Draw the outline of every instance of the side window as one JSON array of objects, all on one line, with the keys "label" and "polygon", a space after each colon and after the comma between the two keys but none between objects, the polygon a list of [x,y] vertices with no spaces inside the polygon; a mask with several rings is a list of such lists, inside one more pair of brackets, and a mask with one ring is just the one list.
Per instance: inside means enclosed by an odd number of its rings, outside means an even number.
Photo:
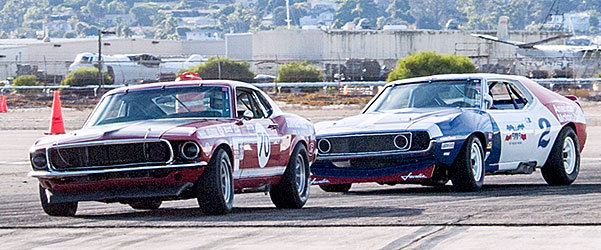
[{"label": "side window", "polygon": [[266,113],[266,117],[270,117],[272,115],[273,111],[273,109],[266,98],[262,93],[255,91],[256,96],[257,96],[260,103]]},{"label": "side window", "polygon": [[264,117],[263,113],[258,104],[252,92],[245,90],[237,89],[237,99],[236,104],[237,110],[237,117],[239,118],[243,117],[244,111],[249,110],[253,112],[253,118],[262,118]]},{"label": "side window", "polygon": [[522,109],[528,103],[528,99],[526,97],[516,86],[511,83],[505,82],[492,82],[489,86],[489,94],[493,100],[493,104],[490,109],[510,110],[515,109]]}]

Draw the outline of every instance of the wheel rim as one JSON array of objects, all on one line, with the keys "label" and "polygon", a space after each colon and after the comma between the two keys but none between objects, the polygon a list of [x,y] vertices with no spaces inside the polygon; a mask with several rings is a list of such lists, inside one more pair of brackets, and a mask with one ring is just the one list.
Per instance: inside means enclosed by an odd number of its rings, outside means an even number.
[{"label": "wheel rim", "polygon": [[307,188],[307,182],[305,165],[305,161],[303,157],[299,154],[296,158],[295,165],[295,181],[297,185],[297,191],[299,195],[299,196],[304,197],[305,193],[305,189]]},{"label": "wheel rim", "polygon": [[482,176],[483,166],[482,168],[483,163],[481,149],[479,145],[475,142],[474,142],[471,147],[471,152],[470,156],[471,158],[470,162],[471,162],[472,173],[475,181],[478,182],[481,180]]},{"label": "wheel rim", "polygon": [[230,201],[232,195],[231,193],[231,189],[232,185],[230,175],[230,164],[227,158],[223,157],[220,162],[220,167],[221,187],[223,196],[225,201],[228,202]]},{"label": "wheel rim", "polygon": [[565,138],[563,145],[562,157],[563,161],[563,165],[565,170],[567,174],[571,174],[574,172],[576,164],[576,153],[575,144],[572,138],[568,136],[568,137]]}]

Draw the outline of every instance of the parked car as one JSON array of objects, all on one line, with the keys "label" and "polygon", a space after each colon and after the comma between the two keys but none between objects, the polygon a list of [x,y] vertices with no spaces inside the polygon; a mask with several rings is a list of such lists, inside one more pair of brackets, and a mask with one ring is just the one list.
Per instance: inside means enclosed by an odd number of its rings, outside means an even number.
[{"label": "parked car", "polygon": [[234,81],[213,81],[192,80],[176,82],[152,84],[121,88],[109,92],[103,97],[81,129],[67,134],[42,138],[36,141],[30,151],[32,170],[29,175],[39,180],[39,190],[42,207],[47,214],[55,216],[74,216],[80,201],[118,202],[128,204],[135,209],[158,209],[163,201],[196,198],[202,212],[209,214],[223,214],[231,211],[235,193],[252,192],[269,192],[273,203],[280,208],[302,208],[309,195],[309,167],[315,157],[315,133],[312,124],[307,120],[295,115],[283,113],[265,93],[248,84]]},{"label": "parked car", "polygon": [[578,177],[580,162],[580,153],[586,141],[586,124],[583,111],[575,97],[559,95],[524,77],[492,74],[459,74],[416,78],[391,82],[365,107],[361,114],[341,120],[316,124],[317,136],[318,159],[312,166],[312,183],[319,185],[324,191],[345,192],[351,188],[352,183],[371,182],[386,184],[411,183],[429,185],[444,185],[450,180],[457,191],[476,191],[481,189],[485,174],[530,174],[539,168],[546,182],[551,185],[569,185]]}]

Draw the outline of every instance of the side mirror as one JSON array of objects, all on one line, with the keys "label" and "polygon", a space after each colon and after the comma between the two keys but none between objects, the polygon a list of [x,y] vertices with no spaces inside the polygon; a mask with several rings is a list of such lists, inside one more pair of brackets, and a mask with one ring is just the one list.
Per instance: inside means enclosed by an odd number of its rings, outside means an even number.
[{"label": "side mirror", "polygon": [[241,118],[248,120],[250,120],[254,118],[254,113],[250,110],[246,110],[245,112],[244,110],[243,117]]}]

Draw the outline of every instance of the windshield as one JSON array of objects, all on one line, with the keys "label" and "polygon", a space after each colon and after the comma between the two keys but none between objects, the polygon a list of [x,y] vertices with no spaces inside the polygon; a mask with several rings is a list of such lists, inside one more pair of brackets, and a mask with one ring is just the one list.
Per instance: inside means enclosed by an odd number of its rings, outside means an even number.
[{"label": "windshield", "polygon": [[441,81],[394,85],[386,87],[373,103],[369,106],[366,112],[376,112],[409,108],[431,108],[460,107],[471,108],[480,106],[480,81],[476,80],[468,81],[463,80],[459,81]]},{"label": "windshield", "polygon": [[115,94],[105,97],[97,107],[86,123],[85,127],[114,123],[142,120],[172,118],[187,117],[210,118],[230,118],[231,116],[229,88],[220,86],[196,86],[192,87],[181,87],[161,89],[141,90]]}]

